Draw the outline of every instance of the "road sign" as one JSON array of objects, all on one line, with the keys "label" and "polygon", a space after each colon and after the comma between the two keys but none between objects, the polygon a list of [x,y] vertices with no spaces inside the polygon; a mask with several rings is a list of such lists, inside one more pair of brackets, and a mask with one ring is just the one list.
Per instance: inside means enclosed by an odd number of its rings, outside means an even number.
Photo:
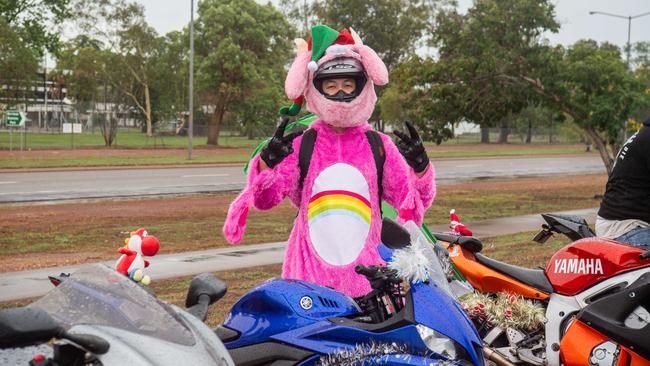
[{"label": "road sign", "polygon": [[5,114],[5,122],[6,126],[23,126],[26,118],[24,113],[21,111],[6,111]]}]

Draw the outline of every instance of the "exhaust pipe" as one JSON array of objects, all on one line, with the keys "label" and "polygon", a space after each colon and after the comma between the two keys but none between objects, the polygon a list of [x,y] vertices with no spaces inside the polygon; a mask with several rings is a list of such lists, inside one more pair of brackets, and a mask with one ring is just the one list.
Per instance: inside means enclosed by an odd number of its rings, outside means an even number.
[{"label": "exhaust pipe", "polygon": [[499,366],[515,366],[515,364],[511,362],[507,359],[497,352],[486,346],[484,346],[483,351],[485,358],[495,363]]}]

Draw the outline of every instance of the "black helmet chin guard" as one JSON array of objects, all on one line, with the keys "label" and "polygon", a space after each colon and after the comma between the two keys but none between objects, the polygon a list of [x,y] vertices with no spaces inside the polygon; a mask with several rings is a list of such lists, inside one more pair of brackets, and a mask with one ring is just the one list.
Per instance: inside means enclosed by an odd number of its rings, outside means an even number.
[{"label": "black helmet chin guard", "polygon": [[[353,58],[338,58],[329,61],[320,66],[314,75],[313,82],[316,89],[327,99],[340,102],[350,102],[356,98],[362,91],[367,81],[366,73],[361,63],[357,60]],[[348,94],[340,90],[334,95],[328,95],[323,92],[322,85],[324,80],[333,79],[341,79],[343,78],[353,78],[356,83],[356,87],[354,91]]]}]

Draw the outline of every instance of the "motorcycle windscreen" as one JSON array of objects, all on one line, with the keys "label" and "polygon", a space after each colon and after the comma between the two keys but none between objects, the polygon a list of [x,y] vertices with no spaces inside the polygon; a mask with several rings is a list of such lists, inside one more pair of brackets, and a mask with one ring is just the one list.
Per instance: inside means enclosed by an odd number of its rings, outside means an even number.
[{"label": "motorcycle windscreen", "polygon": [[45,310],[66,329],[82,324],[112,327],[188,346],[195,345],[195,340],[191,331],[184,325],[175,312],[170,306],[158,300],[139,285],[127,277],[101,264],[95,264],[81,268],[42,298],[30,305]]}]

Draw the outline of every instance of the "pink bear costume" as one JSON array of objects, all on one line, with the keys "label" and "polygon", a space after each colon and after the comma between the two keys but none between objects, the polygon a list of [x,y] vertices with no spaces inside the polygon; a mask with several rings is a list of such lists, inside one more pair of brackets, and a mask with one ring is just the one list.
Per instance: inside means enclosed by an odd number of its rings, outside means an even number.
[{"label": "pink bear costume", "polygon": [[[318,132],[311,161],[302,187],[298,186],[300,172],[298,157],[302,136],[293,141],[294,151],[277,165],[258,172],[259,154],[251,162],[246,187],[230,207],[223,230],[229,243],[238,244],[243,237],[249,205],[261,210],[269,210],[288,198],[299,210],[288,242],[282,274],[283,278],[304,280],[331,287],[354,297],[365,295],[371,290],[368,281],[353,270],[357,264],[375,265],[384,263],[377,251],[381,230],[381,204],[378,199],[377,172],[372,151],[365,132],[373,128],[367,121],[372,114],[377,98],[373,85],[387,85],[388,75],[386,67],[374,51],[362,43],[353,31],[354,44],[334,44],[326,48],[318,66],[336,58],[354,58],[361,62],[368,79],[359,95],[349,103],[326,99],[315,87],[313,81],[315,65],[309,65],[313,54],[305,49],[304,41],[297,40],[299,52],[288,73],[285,84],[285,92],[293,100],[305,95],[308,110],[321,118],[310,126]],[[380,134],[385,150],[385,160],[383,174],[383,199],[398,209],[401,220],[413,220],[420,225],[425,211],[431,204],[435,195],[435,172],[431,163],[419,178],[387,135]],[[340,132],[335,131],[336,127],[344,129]]]}]

